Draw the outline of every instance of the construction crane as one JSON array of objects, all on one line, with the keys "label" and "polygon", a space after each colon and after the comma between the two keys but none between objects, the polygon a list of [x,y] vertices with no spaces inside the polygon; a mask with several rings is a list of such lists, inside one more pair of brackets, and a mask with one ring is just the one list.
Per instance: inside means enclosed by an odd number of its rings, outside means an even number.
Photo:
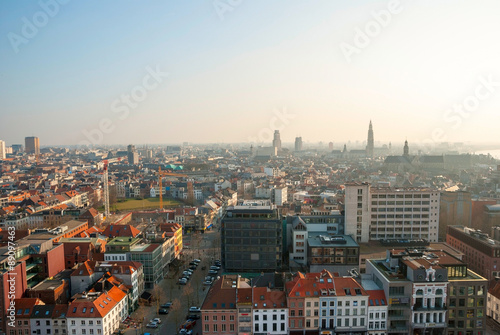
[{"label": "construction crane", "polygon": [[170,173],[172,172],[162,171],[160,165],[158,169],[159,179],[159,206],[160,210],[163,209],[163,198],[162,181],[162,177],[165,176],[187,177],[189,177],[188,176],[184,174]]},{"label": "construction crane", "polygon": [[125,158],[123,157],[116,157],[118,158],[114,158],[107,160],[103,160],[102,163],[104,164],[103,169],[103,176],[104,196],[104,202],[105,212],[104,214],[106,218],[108,218],[110,214],[109,205],[109,195],[108,174],[108,167],[109,163],[111,163],[121,161],[122,158]]}]

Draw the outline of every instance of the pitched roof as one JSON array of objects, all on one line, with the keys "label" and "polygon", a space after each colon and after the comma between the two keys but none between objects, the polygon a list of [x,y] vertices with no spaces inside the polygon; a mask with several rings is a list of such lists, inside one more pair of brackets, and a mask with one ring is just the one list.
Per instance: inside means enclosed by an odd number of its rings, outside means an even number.
[{"label": "pitched roof", "polygon": [[80,294],[69,306],[67,314],[67,318],[104,318],[126,295],[123,291],[113,286],[108,292],[94,293],[91,295],[86,295]]},{"label": "pitched roof", "polygon": [[232,309],[236,309],[236,287],[225,285],[224,277],[217,280],[212,286],[207,294],[207,295],[202,306],[202,310],[209,310]]},{"label": "pitched roof", "polygon": [[103,233],[103,235],[107,236],[107,237],[111,236],[112,237],[137,237],[141,232],[136,228],[131,225],[114,225],[112,224],[107,226]]},{"label": "pitched roof", "polygon": [[369,295],[369,306],[387,306],[387,301],[385,295],[384,290],[368,290],[366,291]]},{"label": "pitched roof", "polygon": [[71,276],[89,276],[94,273],[94,266],[95,268],[96,261],[94,261],[88,260],[78,266],[76,270],[72,272]]},{"label": "pitched roof", "polygon": [[498,299],[500,299],[500,281],[498,281],[494,283],[488,291],[489,295],[490,294]]},{"label": "pitched roof", "polygon": [[263,308],[284,308],[286,305],[286,295],[284,291],[275,290],[271,290],[266,287],[257,287],[253,289],[253,307],[262,309]]}]

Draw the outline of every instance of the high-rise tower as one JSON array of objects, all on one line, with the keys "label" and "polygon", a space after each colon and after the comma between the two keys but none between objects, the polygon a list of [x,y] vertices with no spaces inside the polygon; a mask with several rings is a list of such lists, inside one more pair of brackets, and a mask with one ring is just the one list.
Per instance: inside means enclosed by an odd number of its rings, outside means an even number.
[{"label": "high-rise tower", "polygon": [[302,137],[296,137],[295,140],[295,151],[297,152],[302,151],[302,145],[303,147],[302,141]]},{"label": "high-rise tower", "polygon": [[127,151],[129,152],[127,153],[128,159],[128,163],[131,165],[135,165],[139,163],[139,159],[138,154],[135,149],[135,146],[133,145],[128,145]]},{"label": "high-rise tower", "polygon": [[371,120],[370,119],[368,134],[367,145],[366,150],[368,158],[369,157],[373,157],[374,153],[374,140],[373,129]]},{"label": "high-rise tower", "polygon": [[274,135],[273,143],[273,147],[277,148],[278,151],[282,150],[281,149],[281,142],[279,130],[275,130]]},{"label": "high-rise tower", "polygon": [[26,137],[25,140],[25,147],[26,153],[31,154],[39,155],[40,153],[40,147],[39,138],[37,137]]}]

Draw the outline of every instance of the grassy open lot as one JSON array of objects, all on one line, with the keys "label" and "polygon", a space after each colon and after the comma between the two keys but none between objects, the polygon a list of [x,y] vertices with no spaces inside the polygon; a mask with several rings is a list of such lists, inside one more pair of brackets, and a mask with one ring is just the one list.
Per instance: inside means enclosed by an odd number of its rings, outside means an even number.
[{"label": "grassy open lot", "polygon": [[[142,200],[140,199],[125,199],[111,205],[110,208],[113,211],[117,210],[118,211],[136,210],[145,209],[159,209],[159,198],[147,198]],[[175,207],[181,204],[180,202],[173,199],[167,199],[163,198],[163,208]]]}]

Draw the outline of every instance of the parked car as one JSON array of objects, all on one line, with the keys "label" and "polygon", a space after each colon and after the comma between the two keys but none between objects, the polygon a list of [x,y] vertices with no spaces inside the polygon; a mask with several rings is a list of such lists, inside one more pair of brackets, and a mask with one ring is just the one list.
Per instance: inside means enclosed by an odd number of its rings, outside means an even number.
[{"label": "parked car", "polygon": [[159,318],[155,318],[151,320],[150,319],[150,323],[156,322],[157,324],[161,324],[161,319]]},{"label": "parked car", "polygon": [[208,286],[212,284],[212,281],[210,280],[207,281],[207,280],[203,282],[203,285]]},{"label": "parked car", "polygon": [[194,270],[192,271],[196,270],[196,265],[191,265],[189,269]]},{"label": "parked car", "polygon": [[216,271],[220,270],[220,267],[216,266],[212,266],[211,265],[210,270],[216,270]]},{"label": "parked car", "polygon": [[199,263],[202,261],[199,259],[194,259],[193,262]]},{"label": "parked car", "polygon": [[201,312],[201,309],[198,307],[193,306],[189,308],[189,312]]},{"label": "parked car", "polygon": [[210,275],[217,275],[218,272],[215,270],[211,270],[207,273]]},{"label": "parked car", "polygon": [[200,319],[200,315],[198,314],[188,314],[187,319],[188,320],[196,320]]},{"label": "parked car", "polygon": [[180,278],[178,283],[181,285],[186,285],[188,280],[185,278]]},{"label": "parked car", "polygon": [[193,261],[192,261],[188,264],[191,265],[197,266],[199,264],[197,262]]},{"label": "parked car", "polygon": [[158,314],[167,314],[169,313],[168,309],[162,308],[158,310]]},{"label": "parked car", "polygon": [[196,320],[187,320],[187,321],[179,327],[182,329],[186,329],[188,330],[193,328],[196,324]]},{"label": "parked car", "polygon": [[163,308],[167,308],[167,309],[171,307],[172,303],[173,302],[168,302],[163,304],[159,307]]},{"label": "parked car", "polygon": [[147,328],[158,328],[158,324],[155,322],[151,322],[147,324],[146,327]]}]

